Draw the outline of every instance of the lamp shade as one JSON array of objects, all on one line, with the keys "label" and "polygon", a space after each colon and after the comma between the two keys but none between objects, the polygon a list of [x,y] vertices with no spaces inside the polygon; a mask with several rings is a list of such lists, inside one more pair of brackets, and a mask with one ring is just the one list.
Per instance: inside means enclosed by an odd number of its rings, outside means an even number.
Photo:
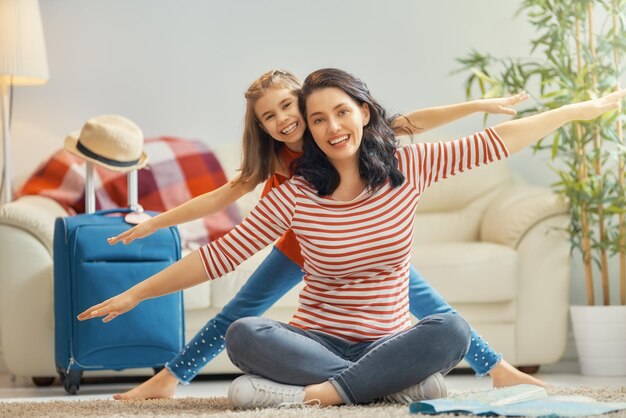
[{"label": "lamp shade", "polygon": [[21,85],[32,85],[43,84],[47,81],[49,76],[45,45],[41,20],[41,15],[38,0],[0,0],[0,75],[4,80],[6,84]]}]

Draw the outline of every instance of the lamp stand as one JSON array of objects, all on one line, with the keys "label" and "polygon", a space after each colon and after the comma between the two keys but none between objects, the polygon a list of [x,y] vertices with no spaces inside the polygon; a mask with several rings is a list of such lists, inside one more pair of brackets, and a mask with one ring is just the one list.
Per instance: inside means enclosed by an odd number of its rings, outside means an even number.
[{"label": "lamp stand", "polygon": [[3,158],[2,173],[2,183],[0,189],[2,193],[0,197],[0,205],[8,203],[12,201],[12,188],[10,148],[10,138],[9,115],[10,111],[8,89],[9,91],[9,83],[7,77],[0,77],[0,87],[2,121]]}]

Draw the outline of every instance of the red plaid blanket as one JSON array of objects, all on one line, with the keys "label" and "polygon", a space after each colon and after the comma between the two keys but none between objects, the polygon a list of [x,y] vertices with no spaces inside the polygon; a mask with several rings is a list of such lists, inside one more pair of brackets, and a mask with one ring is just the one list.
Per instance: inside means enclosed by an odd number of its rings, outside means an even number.
[{"label": "red plaid blanket", "polygon": [[[162,212],[175,207],[194,197],[215,189],[226,183],[227,179],[216,157],[202,141],[167,137],[145,139],[144,149],[150,158],[149,165],[138,172],[138,186],[139,202],[144,209]],[[49,160],[41,164],[20,189],[16,195],[42,195],[52,198],[66,208],[70,214],[84,213],[85,207],[85,161],[62,149],[54,153]],[[235,204],[223,210],[199,220],[180,225],[179,229],[183,248],[193,249],[212,241],[226,233],[242,220]],[[127,207],[127,185],[126,174],[108,170],[96,165],[94,176],[97,210],[121,207]]]}]

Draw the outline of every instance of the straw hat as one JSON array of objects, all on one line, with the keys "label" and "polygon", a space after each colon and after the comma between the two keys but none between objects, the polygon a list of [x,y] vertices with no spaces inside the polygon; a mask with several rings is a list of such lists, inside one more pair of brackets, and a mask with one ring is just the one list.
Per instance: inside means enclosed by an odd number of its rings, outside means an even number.
[{"label": "straw hat", "polygon": [[65,139],[64,145],[67,150],[73,154],[111,170],[120,171],[128,171],[144,167],[148,161],[148,157],[143,150],[143,144],[144,140],[142,131],[135,123],[124,117],[116,115],[101,115],[89,119],[83,126],[81,130],[70,133]]}]

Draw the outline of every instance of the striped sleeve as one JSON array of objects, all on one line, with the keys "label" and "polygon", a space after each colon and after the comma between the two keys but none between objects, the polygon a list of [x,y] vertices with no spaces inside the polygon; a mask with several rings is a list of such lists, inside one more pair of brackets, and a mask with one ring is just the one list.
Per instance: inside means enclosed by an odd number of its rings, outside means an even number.
[{"label": "striped sleeve", "polygon": [[489,128],[484,131],[479,132],[472,135],[455,140],[435,143],[423,143],[413,144],[403,147],[398,154],[400,167],[410,183],[414,184],[417,190],[421,193],[433,183],[458,173],[508,157],[509,153],[504,143],[493,128]]},{"label": "striped sleeve", "polygon": [[271,190],[242,222],[227,234],[217,240],[199,248],[199,253],[207,275],[210,280],[220,277],[233,270],[240,264],[284,234],[290,227],[295,210],[296,192],[295,186],[289,182]]}]

